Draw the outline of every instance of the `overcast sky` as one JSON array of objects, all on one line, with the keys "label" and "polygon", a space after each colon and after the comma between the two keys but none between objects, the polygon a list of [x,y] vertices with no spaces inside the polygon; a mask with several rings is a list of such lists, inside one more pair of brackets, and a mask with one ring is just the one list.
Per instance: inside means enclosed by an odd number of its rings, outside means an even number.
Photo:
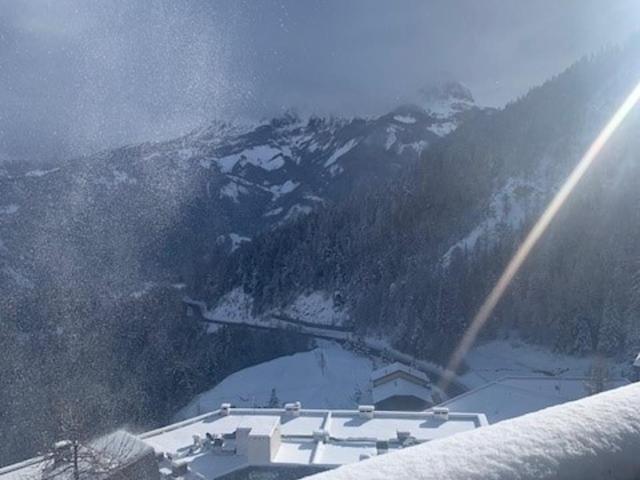
[{"label": "overcast sky", "polygon": [[332,0],[322,1],[300,0],[0,0],[0,157],[46,159],[79,154],[121,144],[172,137],[215,119],[260,119],[292,107],[303,113],[374,114],[410,99],[420,87],[442,79],[456,79],[469,86],[480,104],[500,106],[561,70],[583,55],[623,41],[640,26],[640,2],[636,0]]}]

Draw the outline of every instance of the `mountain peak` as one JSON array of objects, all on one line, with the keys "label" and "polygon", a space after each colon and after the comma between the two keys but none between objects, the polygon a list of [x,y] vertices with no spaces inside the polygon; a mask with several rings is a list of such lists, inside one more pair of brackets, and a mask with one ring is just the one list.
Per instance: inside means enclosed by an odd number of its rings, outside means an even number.
[{"label": "mountain peak", "polygon": [[426,111],[440,118],[449,117],[468,110],[475,106],[475,102],[472,93],[467,87],[460,83],[455,81],[448,81],[441,83],[432,85],[423,88],[419,90],[419,103]]},{"label": "mountain peak", "polygon": [[455,100],[465,102],[474,103],[474,99],[472,94],[468,87],[457,81],[448,81],[427,86],[419,90],[419,94],[423,100],[429,102],[447,100]]}]

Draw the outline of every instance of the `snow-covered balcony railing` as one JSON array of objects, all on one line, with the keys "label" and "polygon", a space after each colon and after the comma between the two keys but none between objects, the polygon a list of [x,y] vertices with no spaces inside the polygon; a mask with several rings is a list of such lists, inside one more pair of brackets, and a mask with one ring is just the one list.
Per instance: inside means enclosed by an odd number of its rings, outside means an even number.
[{"label": "snow-covered balcony railing", "polygon": [[640,384],[635,384],[576,401],[553,407],[499,423],[349,465],[311,477],[318,480],[385,480],[394,479],[439,480],[507,479],[512,480],[537,479],[566,479],[587,480],[640,478]]}]

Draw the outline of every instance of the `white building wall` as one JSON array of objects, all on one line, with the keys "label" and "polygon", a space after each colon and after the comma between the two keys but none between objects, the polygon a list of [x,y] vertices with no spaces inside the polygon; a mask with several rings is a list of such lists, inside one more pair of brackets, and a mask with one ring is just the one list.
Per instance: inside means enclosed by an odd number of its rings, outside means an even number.
[{"label": "white building wall", "polygon": [[432,401],[431,390],[401,378],[397,378],[374,387],[373,386],[372,393],[374,403],[378,403],[394,396],[413,396],[419,398],[428,402]]},{"label": "white building wall", "polygon": [[281,430],[279,425],[277,425],[274,430],[273,434],[270,438],[270,461],[273,461],[279,450],[281,443]]}]

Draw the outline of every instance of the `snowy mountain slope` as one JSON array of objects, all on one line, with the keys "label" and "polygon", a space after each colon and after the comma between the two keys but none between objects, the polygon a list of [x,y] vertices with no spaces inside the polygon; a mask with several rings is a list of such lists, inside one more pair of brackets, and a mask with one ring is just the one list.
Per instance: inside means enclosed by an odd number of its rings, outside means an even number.
[{"label": "snowy mountain slope", "polygon": [[[464,105],[464,112],[454,108],[443,114],[441,105],[457,102],[443,89],[442,95],[429,98],[438,113],[415,106],[405,106],[376,118],[301,118],[291,113],[259,124],[237,126],[219,122],[172,141],[129,146],[52,166],[6,165],[0,178],[0,281],[17,289],[36,281],[41,269],[56,271],[56,255],[66,257],[60,268],[74,269],[73,263],[103,263],[106,270],[113,255],[120,257],[119,272],[135,283],[156,279],[169,263],[172,277],[192,277],[194,262],[211,262],[219,256],[235,250],[262,232],[305,215],[318,207],[338,202],[361,185],[371,185],[401,172],[444,133],[439,125],[443,122],[461,123],[462,112],[469,117],[483,112],[470,101]],[[93,251],[90,244],[104,244]]]},{"label": "snowy mountain slope", "polygon": [[[337,326],[346,326],[349,319],[348,313],[337,305],[334,298],[325,292],[317,291],[300,295],[289,305],[283,309],[277,309],[258,316],[254,315],[254,307],[252,297],[241,289],[237,288],[228,293],[219,300],[208,313],[212,319],[223,319],[235,322],[255,323],[268,322],[268,317],[275,315],[279,317],[287,317],[310,324]],[[216,324],[211,324],[210,329],[215,330]]]},{"label": "snowy mountain slope", "polygon": [[[413,174],[383,191],[332,208],[321,217],[297,224],[295,229],[281,229],[253,242],[225,271],[206,300],[214,304],[228,292],[242,287],[259,312],[291,305],[299,295],[315,291],[340,292],[358,335],[387,335],[396,349],[445,363],[526,232],[602,128],[640,78],[639,41],[623,49],[607,51],[581,61],[502,110],[470,120],[425,151]],[[634,111],[612,139],[513,282],[488,325],[487,334],[516,329],[527,339],[568,354],[599,353],[612,356],[639,349],[637,266],[628,260],[638,257],[639,169],[637,159],[640,143],[635,133],[640,123],[639,110]],[[408,110],[390,116],[399,125],[416,125],[419,116]]]},{"label": "snowy mountain slope", "polygon": [[491,478],[496,480],[555,479],[579,480],[622,479],[635,479],[640,468],[640,418],[637,414],[637,404],[640,400],[640,385],[635,384],[478,429],[384,455],[309,477],[320,480],[339,480],[409,478],[419,480],[470,480]]}]

